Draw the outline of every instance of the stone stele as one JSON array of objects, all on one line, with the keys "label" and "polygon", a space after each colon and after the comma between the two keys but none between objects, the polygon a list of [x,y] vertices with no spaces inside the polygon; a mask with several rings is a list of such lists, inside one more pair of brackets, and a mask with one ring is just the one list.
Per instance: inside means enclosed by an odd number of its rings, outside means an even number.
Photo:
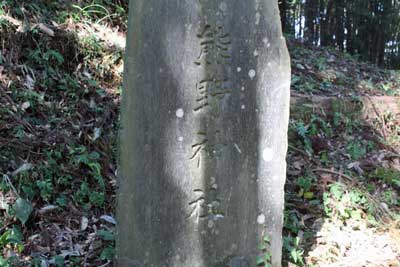
[{"label": "stone stele", "polygon": [[277,0],[131,0],[130,5],[121,118],[119,184],[117,206],[117,236],[116,265],[122,267],[230,267],[281,266],[283,210],[289,109],[290,61],[281,29]]}]

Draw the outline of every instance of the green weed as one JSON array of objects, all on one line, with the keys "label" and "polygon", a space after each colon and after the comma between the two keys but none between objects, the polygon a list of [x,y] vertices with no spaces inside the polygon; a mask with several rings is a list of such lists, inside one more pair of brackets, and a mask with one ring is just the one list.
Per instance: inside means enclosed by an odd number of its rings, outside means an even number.
[{"label": "green weed", "polygon": [[370,210],[369,203],[365,194],[361,191],[355,188],[348,190],[343,184],[339,183],[335,183],[330,186],[329,192],[325,192],[323,196],[324,209],[325,213],[328,217],[335,217],[344,221],[351,218],[358,220],[362,218],[362,214]]},{"label": "green weed", "polygon": [[297,237],[286,236],[283,240],[283,248],[287,251],[290,256],[290,260],[294,263],[299,266],[304,266],[304,261],[303,254],[304,256],[304,251],[301,247],[300,243],[300,239],[301,238]]},{"label": "green weed", "polygon": [[270,237],[267,235],[265,235],[262,240],[259,246],[259,250],[261,251],[261,256],[260,254],[257,258],[257,266],[264,267],[270,267],[272,266],[271,263],[272,256],[270,250]]}]

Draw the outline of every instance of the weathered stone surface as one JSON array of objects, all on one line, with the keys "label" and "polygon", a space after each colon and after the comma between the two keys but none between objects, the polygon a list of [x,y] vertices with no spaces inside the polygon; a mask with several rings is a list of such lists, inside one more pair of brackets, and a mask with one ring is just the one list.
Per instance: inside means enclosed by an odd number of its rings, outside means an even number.
[{"label": "weathered stone surface", "polygon": [[[117,265],[123,267],[134,266],[157,267],[254,267],[258,256],[265,254],[259,247],[263,242],[268,253],[272,254],[272,267],[281,266],[282,229],[285,173],[289,108],[290,63],[280,26],[277,0],[167,0],[132,0],[131,4],[125,72],[125,83],[123,95],[118,210]],[[263,241],[266,235],[271,241]]]}]

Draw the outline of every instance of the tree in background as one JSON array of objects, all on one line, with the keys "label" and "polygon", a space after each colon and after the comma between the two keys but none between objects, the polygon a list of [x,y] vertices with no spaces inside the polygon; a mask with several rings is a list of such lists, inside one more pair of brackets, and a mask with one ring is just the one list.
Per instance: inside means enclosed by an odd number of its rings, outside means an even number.
[{"label": "tree in background", "polygon": [[398,0],[369,0],[371,1],[360,0],[281,0],[280,3],[282,22],[284,32],[304,41],[312,44],[324,46],[332,46],[342,51],[348,52],[353,55],[358,54],[362,59],[370,61],[378,65],[395,68],[400,66],[399,42],[400,12],[400,5]]}]

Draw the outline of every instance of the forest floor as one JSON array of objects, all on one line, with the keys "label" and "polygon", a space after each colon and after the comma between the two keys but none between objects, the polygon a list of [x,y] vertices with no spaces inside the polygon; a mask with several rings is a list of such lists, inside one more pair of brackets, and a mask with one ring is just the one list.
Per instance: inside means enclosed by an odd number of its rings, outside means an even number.
[{"label": "forest floor", "polygon": [[[0,0],[0,262],[0,266],[111,266],[114,253],[116,169],[118,117],[123,65],[127,11],[126,1],[99,1],[97,5],[89,1],[75,1],[73,5],[60,1],[20,1]],[[332,49],[313,47],[288,39],[292,60],[292,116],[290,122],[284,241],[285,263],[290,266],[338,266],[345,267],[400,266],[400,100],[400,72],[382,69]]]}]

